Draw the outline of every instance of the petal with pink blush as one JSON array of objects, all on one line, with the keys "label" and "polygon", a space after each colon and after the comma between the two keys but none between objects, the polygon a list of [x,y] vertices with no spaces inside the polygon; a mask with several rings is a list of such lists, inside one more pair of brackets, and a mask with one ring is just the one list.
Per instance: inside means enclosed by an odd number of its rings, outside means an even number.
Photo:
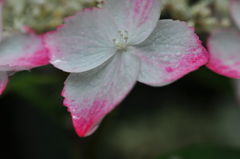
[{"label": "petal with pink blush", "polygon": [[240,78],[240,32],[237,31],[232,29],[233,30],[228,29],[230,30],[218,30],[212,33],[209,38],[207,42],[207,46],[210,54],[210,60],[209,62],[206,66],[213,71],[222,75],[229,77],[236,78]]},{"label": "petal with pink blush", "polygon": [[85,71],[90,70],[100,65],[106,61],[114,55],[117,51],[112,39],[118,39],[119,37],[118,30],[116,25],[113,20],[106,12],[101,9],[93,8],[92,10],[86,9],[82,12],[78,13],[75,15],[66,19],[65,24],[59,27],[56,32],[51,32],[45,35],[45,40],[46,46],[50,52],[51,63],[56,67],[64,71],[69,72],[81,72]]},{"label": "petal with pink blush", "polygon": [[6,72],[0,71],[0,94],[2,94],[2,93],[6,87],[6,86],[8,82],[8,76]]},{"label": "petal with pink blush", "polygon": [[45,65],[49,63],[49,57],[48,59],[47,49],[43,46],[42,36],[33,34],[18,33],[14,33],[16,34],[13,34],[9,37],[2,40],[0,44],[0,70],[5,71],[18,71],[24,69],[31,69],[31,68],[40,66]]},{"label": "petal with pink blush", "polygon": [[160,20],[156,28],[150,36],[142,43],[133,48],[132,52],[136,54],[140,57],[142,62],[141,65],[142,66],[140,75],[138,81],[149,85],[156,86],[160,86],[168,84],[180,78],[188,73],[197,69],[202,65],[206,64],[209,58],[209,56],[205,48],[201,44],[201,42],[195,34],[193,29],[187,26],[185,22],[176,21],[168,20]]},{"label": "petal with pink blush", "polygon": [[231,0],[230,3],[230,12],[233,18],[239,29],[240,29],[240,0]]},{"label": "petal with pink blush", "polygon": [[161,0],[106,0],[106,1],[103,6],[103,9],[107,11],[112,16],[120,30],[124,31],[125,30],[129,31],[128,32],[129,38],[129,44],[132,45],[140,43],[146,39],[151,33],[156,26],[157,22],[158,21],[160,16]]},{"label": "petal with pink blush", "polygon": [[140,59],[136,56],[123,53],[118,53],[110,59],[100,66],[96,68],[86,72],[80,73],[71,73],[65,82],[65,86],[62,94],[65,98],[64,101],[64,105],[66,105],[71,113],[74,126],[76,131],[79,136],[87,136],[94,132],[97,128],[104,116],[108,113],[122,101],[132,88],[136,82],[140,69]]}]

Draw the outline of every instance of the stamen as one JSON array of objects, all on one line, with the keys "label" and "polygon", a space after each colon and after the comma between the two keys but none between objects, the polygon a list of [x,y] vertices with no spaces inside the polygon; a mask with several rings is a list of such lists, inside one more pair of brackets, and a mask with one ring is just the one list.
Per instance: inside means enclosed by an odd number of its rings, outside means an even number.
[{"label": "stamen", "polygon": [[114,45],[116,45],[116,39],[114,39],[116,38],[112,39]]},{"label": "stamen", "polygon": [[126,35],[124,38],[125,41],[123,42],[127,43],[128,37]]},{"label": "stamen", "polygon": [[120,30],[118,30],[118,32],[120,36],[118,40],[114,38],[115,39],[112,39],[113,43],[117,48],[118,49],[127,51],[126,50],[127,46],[127,42],[129,38],[128,33],[127,29],[126,31],[125,29],[123,32]]}]

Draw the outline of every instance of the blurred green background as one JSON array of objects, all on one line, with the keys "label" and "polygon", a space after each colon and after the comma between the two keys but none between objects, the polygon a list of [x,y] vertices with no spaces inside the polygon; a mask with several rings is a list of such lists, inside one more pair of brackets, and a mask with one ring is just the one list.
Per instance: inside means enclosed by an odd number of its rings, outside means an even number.
[{"label": "blurred green background", "polygon": [[[131,92],[119,106],[106,116],[99,128],[93,135],[85,138],[78,137],[73,128],[70,115],[62,103],[63,99],[60,95],[64,81],[68,75],[50,65],[33,69],[30,72],[26,71],[19,72],[12,76],[4,93],[0,96],[1,106],[0,125],[0,142],[1,146],[0,153],[0,159],[102,159],[217,159],[240,159],[240,109],[238,101],[240,101],[236,94],[236,88],[232,79],[218,75],[203,66],[198,70],[189,74],[175,82],[167,86],[156,88],[137,83]],[[195,23],[198,28],[197,32],[204,44],[209,33],[200,24],[202,19],[197,16]],[[174,14],[167,10],[162,14],[162,18],[174,18]],[[187,0],[191,6],[202,1]]]}]

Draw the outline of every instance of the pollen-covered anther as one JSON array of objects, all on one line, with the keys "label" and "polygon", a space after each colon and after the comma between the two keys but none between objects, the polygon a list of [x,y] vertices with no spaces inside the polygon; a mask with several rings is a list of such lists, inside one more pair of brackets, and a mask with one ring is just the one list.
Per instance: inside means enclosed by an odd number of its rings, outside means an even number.
[{"label": "pollen-covered anther", "polygon": [[127,46],[127,42],[129,38],[128,35],[128,31],[126,30],[124,30],[124,32],[120,30],[118,30],[118,32],[119,36],[120,36],[118,40],[114,38],[115,39],[112,39],[114,46],[118,48],[116,49],[122,50],[126,50]]},{"label": "pollen-covered anther", "polygon": [[114,45],[116,45],[116,39],[112,39]]}]

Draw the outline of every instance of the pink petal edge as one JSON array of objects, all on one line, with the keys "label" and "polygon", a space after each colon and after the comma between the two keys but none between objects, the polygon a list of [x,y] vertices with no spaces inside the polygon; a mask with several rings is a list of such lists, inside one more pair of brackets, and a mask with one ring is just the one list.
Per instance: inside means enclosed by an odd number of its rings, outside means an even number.
[{"label": "pink petal edge", "polygon": [[[155,64],[159,69],[158,70],[162,72],[162,77],[159,77],[160,81],[145,82],[144,80],[140,79],[139,80],[140,82],[153,86],[161,86],[169,84],[175,81],[189,73],[196,70],[201,66],[206,64],[209,60],[210,56],[208,52],[205,47],[202,46],[202,42],[196,34],[195,32],[194,34],[195,28],[191,27],[187,25],[186,24],[186,22],[180,21],[172,21],[175,22],[179,22],[183,24],[184,24],[191,30],[191,34],[192,38],[191,43],[189,41],[189,49],[184,50],[188,53],[185,53],[180,55],[174,54],[170,55],[164,55],[169,57],[168,58],[176,59],[177,60],[172,63],[167,61],[163,63]],[[144,61],[150,65],[151,65],[152,61],[152,56],[148,57],[147,55],[141,54],[140,56],[143,61]],[[194,38],[194,45],[192,42]],[[165,21],[167,20],[163,20],[161,21]],[[143,74],[147,74],[147,71],[146,73]],[[184,43],[187,44],[187,42]]]},{"label": "pink petal edge", "polygon": [[[128,56],[130,55],[124,54],[128,57],[120,62],[115,61],[117,60],[112,61],[105,66],[111,70],[106,71],[104,74],[106,73],[101,84],[98,83],[96,87],[94,86],[87,87],[86,85],[74,90],[79,90],[86,89],[83,93],[83,91],[78,92],[74,91],[74,96],[76,97],[71,97],[73,92],[69,90],[69,86],[66,79],[65,85],[61,94],[64,98],[63,104],[68,107],[68,111],[71,113],[72,119],[73,124],[76,132],[80,137],[85,137],[91,135],[98,127],[104,117],[109,113],[118,105],[119,105],[132,89],[136,83],[137,79],[140,69],[140,60],[137,56],[133,55]],[[129,57],[134,59],[130,66],[126,64],[129,60],[128,61]],[[116,63],[120,64],[118,68],[112,69]],[[74,84],[74,88],[79,87],[75,84],[77,84],[78,80],[73,82]],[[115,73],[115,71],[118,71],[126,73],[124,75],[120,73],[120,74]],[[94,78],[98,79],[101,77],[96,77],[94,72],[93,74]],[[106,80],[111,78],[112,76],[112,80]],[[87,96],[83,95],[87,92]],[[102,89],[107,89],[103,92]],[[105,68],[104,65],[100,67]],[[125,69],[121,67],[122,65]],[[103,69],[100,69],[101,72]],[[126,70],[127,72],[122,71]]]},{"label": "pink petal edge", "polygon": [[[49,53],[47,49],[44,44],[44,34],[41,34],[37,35],[36,32],[29,27],[28,26],[24,26],[24,28],[25,32],[29,34],[33,34],[37,36],[37,37],[41,39],[42,45],[40,46],[43,46],[39,48],[39,51],[35,52],[33,57],[32,58],[28,58],[29,61],[32,61],[34,66],[38,66],[50,64],[49,63],[50,60],[48,55]],[[46,56],[41,56],[42,54],[46,54]],[[40,54],[40,58],[37,59],[36,57],[39,57]],[[23,58],[22,60],[24,60]]]},{"label": "pink petal edge", "polygon": [[[48,50],[44,47],[43,46],[44,46],[42,42],[42,46],[41,47],[39,47],[38,51],[37,51],[34,53],[33,54],[31,57],[24,57],[20,58],[15,62],[19,61],[20,62],[25,61],[29,63],[31,63],[30,68],[36,67],[49,64],[49,60],[50,60],[48,56]],[[37,35],[42,41],[43,37],[42,35],[41,35]],[[28,49],[28,46],[26,46],[26,49]],[[16,66],[14,65],[9,65],[12,66]],[[45,53],[46,55],[46,56],[44,55]]]},{"label": "pink petal edge", "polygon": [[[72,122],[74,126],[76,133],[81,137],[86,137],[92,134],[96,130],[103,119],[107,114],[113,110],[116,106],[120,104],[130,91],[131,89],[126,93],[118,103],[114,104],[115,105],[110,107],[112,107],[112,109],[108,109],[99,113],[99,109],[102,110],[107,106],[109,102],[106,100],[97,99],[93,104],[93,105],[90,111],[90,114],[94,114],[95,115],[93,119],[92,117],[91,120],[87,120],[83,118],[79,118],[78,116],[80,116],[77,114],[85,114],[84,112],[85,110],[88,114],[89,112],[89,110],[85,109],[87,110],[82,109],[80,112],[75,115],[71,113],[69,109],[68,109],[71,114],[72,118]],[[66,98],[65,97],[63,102],[64,106],[69,107],[73,101],[70,101]],[[64,88],[61,94],[64,98],[64,94],[65,91]]]},{"label": "pink petal edge", "polygon": [[[211,51],[211,49],[210,40],[209,40],[213,35],[213,34],[224,31],[228,31],[227,29],[221,30],[223,29],[216,29],[218,30],[214,30],[207,39],[207,44],[206,44],[210,54],[210,60],[206,65],[206,67],[219,74],[227,77],[234,78],[240,78],[240,70],[236,70],[232,69],[232,67],[227,65],[223,63],[223,61],[217,58],[213,57],[210,51]],[[235,63],[235,65],[240,65],[240,61],[239,63]],[[230,29],[229,31],[231,31]]]},{"label": "pink petal edge", "polygon": [[[85,118],[80,118],[80,119],[71,113],[72,118],[72,122],[76,132],[80,137],[85,137],[91,135],[98,127],[100,123],[107,113],[111,111],[110,109],[109,111],[105,112],[98,113],[98,115],[97,115],[89,121],[84,119]],[[91,114],[97,114],[98,110],[97,112],[98,109],[102,109],[106,106],[108,102],[106,100],[102,101],[100,100],[96,100],[93,105],[91,109]],[[71,106],[71,101],[68,101],[65,97],[63,103],[66,107]],[[82,111],[78,113],[80,114],[84,114],[84,111],[88,112],[90,110],[80,110]],[[118,105],[117,103],[116,105]]]},{"label": "pink petal edge", "polygon": [[[26,56],[19,58],[15,60],[14,59],[14,64],[9,64],[10,67],[22,66],[26,66],[29,69],[40,66],[49,64],[49,60],[50,60],[48,55],[48,51],[43,42],[43,35],[38,35],[32,30],[28,28],[25,28],[27,33],[36,35],[36,37],[40,39],[42,44],[37,47],[39,47],[36,52],[32,53],[31,56]],[[28,50],[28,47],[31,47],[31,43],[28,44],[28,45],[23,48],[26,50]],[[29,64],[26,64],[27,63]]]}]

